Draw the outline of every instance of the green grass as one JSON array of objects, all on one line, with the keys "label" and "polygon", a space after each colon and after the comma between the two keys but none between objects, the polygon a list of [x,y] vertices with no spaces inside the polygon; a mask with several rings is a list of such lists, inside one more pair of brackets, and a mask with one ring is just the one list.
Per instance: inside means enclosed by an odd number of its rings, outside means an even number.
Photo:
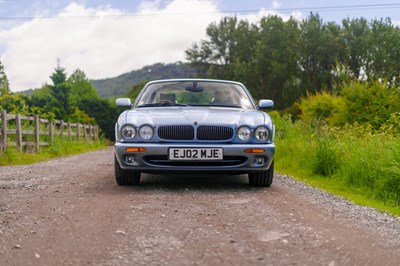
[{"label": "green grass", "polygon": [[41,147],[38,153],[20,152],[14,147],[7,147],[6,151],[0,154],[0,166],[11,165],[15,165],[30,164],[48,160],[54,158],[66,156],[96,150],[107,147],[107,141],[101,140],[94,142],[79,142],[75,141],[63,140],[59,138],[55,138],[52,146],[45,147]]},{"label": "green grass", "polygon": [[277,171],[294,177],[299,180],[345,198],[360,205],[370,206],[395,215],[400,216],[400,138],[394,134],[383,132],[373,132],[369,127],[361,126],[348,126],[340,128],[331,128],[319,125],[301,122],[292,123],[289,119],[275,115],[274,119],[276,126],[276,141],[277,151],[275,159]]}]

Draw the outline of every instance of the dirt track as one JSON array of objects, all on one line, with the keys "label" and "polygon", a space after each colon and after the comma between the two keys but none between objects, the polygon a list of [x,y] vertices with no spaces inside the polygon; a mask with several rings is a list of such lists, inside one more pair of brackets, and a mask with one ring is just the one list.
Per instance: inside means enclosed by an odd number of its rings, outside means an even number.
[{"label": "dirt track", "polygon": [[271,188],[255,188],[248,186],[246,176],[223,177],[219,176],[166,176],[144,175],[140,187],[120,187],[115,184],[113,176],[113,157],[112,148],[33,165],[12,167],[0,167],[0,265],[212,265],[400,265],[400,239],[389,239],[378,230],[357,223],[357,219],[333,212],[320,203],[289,187],[282,181],[283,177],[277,175]]}]

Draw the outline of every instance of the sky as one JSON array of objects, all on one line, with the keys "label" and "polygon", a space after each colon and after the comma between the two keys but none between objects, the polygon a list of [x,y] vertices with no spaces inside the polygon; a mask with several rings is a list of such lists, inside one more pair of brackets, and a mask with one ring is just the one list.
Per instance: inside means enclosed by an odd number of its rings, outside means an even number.
[{"label": "sky", "polygon": [[370,20],[389,17],[395,25],[400,25],[400,1],[388,0],[338,0],[334,1],[316,0],[242,0],[118,0],[114,1],[106,0],[0,0],[0,60],[4,66],[10,85],[10,89],[15,92],[39,87],[50,82],[49,76],[53,73],[59,62],[69,76],[76,69],[82,69],[90,79],[101,79],[113,77],[156,63],[172,63],[185,60],[185,50],[191,47],[193,43],[206,39],[206,27],[213,22],[217,22],[224,16],[235,15],[239,18],[255,23],[263,16],[270,14],[278,15],[287,20],[291,15],[299,20],[306,18],[311,12],[318,13],[325,22],[334,21],[340,24],[342,19],[363,17]]}]

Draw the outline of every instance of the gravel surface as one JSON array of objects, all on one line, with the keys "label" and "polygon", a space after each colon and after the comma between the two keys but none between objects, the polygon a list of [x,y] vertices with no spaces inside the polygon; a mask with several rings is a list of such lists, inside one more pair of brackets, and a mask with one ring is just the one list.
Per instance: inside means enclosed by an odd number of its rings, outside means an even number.
[{"label": "gravel surface", "polygon": [[328,211],[331,216],[338,217],[342,219],[348,219],[348,223],[352,223],[358,227],[376,231],[386,239],[391,241],[395,244],[399,245],[400,241],[400,217],[397,217],[384,212],[379,211],[371,207],[357,205],[347,200],[342,197],[336,196],[319,189],[311,187],[301,182],[297,181],[286,175],[278,175],[280,184],[307,198],[312,202],[316,204],[321,204]]},{"label": "gravel surface", "polygon": [[104,150],[58,159],[32,165],[9,167],[0,167],[0,265],[232,265],[400,265],[400,219],[367,207],[355,205],[343,199],[310,187],[287,176],[276,174],[272,188],[256,188],[248,186],[246,175],[236,176],[143,175],[140,186],[124,187],[116,186],[113,175],[113,149],[109,148]]}]

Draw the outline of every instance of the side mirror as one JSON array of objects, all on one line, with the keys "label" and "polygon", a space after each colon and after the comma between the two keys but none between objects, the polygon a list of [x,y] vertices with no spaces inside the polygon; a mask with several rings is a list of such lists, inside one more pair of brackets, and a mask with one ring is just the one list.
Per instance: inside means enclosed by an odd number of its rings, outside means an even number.
[{"label": "side mirror", "polygon": [[115,102],[117,107],[128,107],[128,108],[132,106],[131,100],[128,98],[117,98]]},{"label": "side mirror", "polygon": [[269,100],[263,99],[259,101],[258,108],[261,109],[272,109],[274,106],[274,102],[271,100]]}]

